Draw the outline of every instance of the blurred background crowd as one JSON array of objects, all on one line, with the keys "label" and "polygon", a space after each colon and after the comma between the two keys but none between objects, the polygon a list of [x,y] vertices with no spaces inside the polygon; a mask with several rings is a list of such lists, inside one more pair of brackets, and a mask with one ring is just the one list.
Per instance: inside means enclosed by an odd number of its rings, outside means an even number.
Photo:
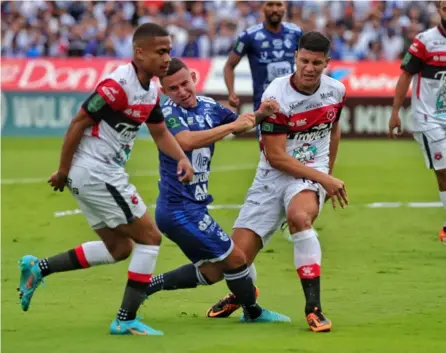
[{"label": "blurred background crowd", "polygon": [[[35,0],[31,1],[1,1],[1,20],[2,56],[11,57],[83,57],[94,56],[128,58],[132,56],[132,33],[137,25],[147,22],[155,22],[166,27],[173,36],[173,56],[204,58],[228,55],[236,36],[243,30],[261,21],[261,1],[196,1],[192,2],[178,1],[45,1]],[[365,60],[398,60],[406,50],[417,33],[439,23],[434,1],[378,1],[368,0],[332,1],[316,0],[312,1],[288,1],[285,21],[294,22],[305,31],[318,30],[329,36],[332,41],[332,49],[330,54],[333,59],[354,61]]]}]

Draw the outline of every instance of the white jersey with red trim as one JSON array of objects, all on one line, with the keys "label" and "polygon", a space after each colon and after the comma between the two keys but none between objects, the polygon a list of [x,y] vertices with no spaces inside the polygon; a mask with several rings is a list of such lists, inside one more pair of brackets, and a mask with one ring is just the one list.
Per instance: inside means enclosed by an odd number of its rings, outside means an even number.
[{"label": "white jersey with red trim", "polygon": [[[263,94],[262,101],[266,99],[275,99],[280,104],[280,112],[273,118],[268,118],[262,123],[261,134],[287,134],[286,152],[309,167],[328,172],[329,166],[329,150],[331,131],[334,122],[338,121],[345,99],[345,86],[341,82],[322,74],[320,85],[316,92],[310,95],[298,91],[292,82],[292,74],[276,79],[272,82]],[[273,169],[266,159],[267,152],[263,148],[262,143],[262,150],[259,168],[264,169]]]},{"label": "white jersey with red trim", "polygon": [[438,26],[427,30],[417,35],[410,46],[401,66],[402,69],[414,75],[412,81],[412,99],[411,99],[413,123],[412,131],[425,131],[434,128],[440,124],[446,126],[446,34],[441,27]]},{"label": "white jersey with red trim", "polygon": [[96,122],[93,126],[86,129],[74,157],[72,164],[79,166],[111,172],[123,171],[125,165],[128,160],[138,131],[142,123],[156,123],[161,122],[159,118],[152,119],[154,109],[159,108],[159,93],[158,88],[153,82],[147,87],[143,87],[139,81],[136,72],[136,68],[132,62],[118,67],[102,81],[98,84],[94,93],[87,99],[81,108]]}]

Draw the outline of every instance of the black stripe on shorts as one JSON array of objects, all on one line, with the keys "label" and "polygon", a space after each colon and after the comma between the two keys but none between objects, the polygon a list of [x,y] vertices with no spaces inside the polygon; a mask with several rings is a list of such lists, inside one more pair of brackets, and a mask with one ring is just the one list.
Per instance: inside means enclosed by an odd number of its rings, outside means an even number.
[{"label": "black stripe on shorts", "polygon": [[121,208],[125,215],[127,222],[127,223],[131,223],[132,219],[133,219],[133,215],[129,206],[123,197],[119,192],[114,186],[107,183],[105,183],[107,189],[110,193],[116,202],[119,207]]},{"label": "black stripe on shorts", "polygon": [[429,168],[432,169],[433,169],[433,162],[429,145],[427,137],[423,134],[422,135],[424,147],[426,151],[427,157],[428,155],[429,164]]}]

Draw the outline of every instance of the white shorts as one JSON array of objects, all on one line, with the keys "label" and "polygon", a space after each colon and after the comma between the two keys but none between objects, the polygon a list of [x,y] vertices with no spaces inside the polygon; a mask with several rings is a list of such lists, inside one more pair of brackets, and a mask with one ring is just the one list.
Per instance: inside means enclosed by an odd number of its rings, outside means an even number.
[{"label": "white shorts", "polygon": [[248,191],[244,204],[234,225],[233,228],[246,228],[252,230],[261,237],[264,246],[269,242],[272,236],[281,226],[286,220],[286,210],[293,197],[304,190],[311,190],[317,192],[319,203],[319,213],[321,210],[325,201],[326,191],[320,184],[314,182],[302,179],[297,179],[291,176],[275,170],[270,170],[258,169],[252,185]]},{"label": "white shorts", "polygon": [[416,141],[420,144],[425,160],[427,168],[431,169],[438,170],[446,169],[446,130],[443,126],[439,126],[436,128],[421,132],[414,132],[413,134]]},{"label": "white shorts", "polygon": [[142,217],[147,209],[145,204],[133,185],[129,183],[129,176],[125,173],[121,173],[113,175],[93,172],[86,168],[78,166],[72,166],[68,176],[68,187],[78,202],[79,206],[86,218],[89,225],[94,229],[100,229],[105,227],[114,228],[122,224],[127,224],[131,222],[134,217]]}]

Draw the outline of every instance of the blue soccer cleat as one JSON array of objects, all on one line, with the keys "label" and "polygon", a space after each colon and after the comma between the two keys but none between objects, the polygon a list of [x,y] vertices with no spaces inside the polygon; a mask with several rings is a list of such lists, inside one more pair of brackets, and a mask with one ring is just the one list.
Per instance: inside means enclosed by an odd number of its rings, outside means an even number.
[{"label": "blue soccer cleat", "polygon": [[149,335],[160,336],[165,334],[162,331],[156,330],[145,324],[141,322],[139,318],[128,321],[123,321],[116,319],[111,323],[110,328],[110,335]]},{"label": "blue soccer cleat", "polygon": [[265,309],[262,309],[262,313],[261,314],[258,318],[254,319],[252,319],[246,318],[245,314],[242,314],[240,321],[246,323],[255,323],[276,322],[291,322],[291,319],[287,316]]},{"label": "blue soccer cleat", "polygon": [[30,255],[25,255],[19,262],[19,267],[21,271],[19,288],[18,288],[20,303],[23,311],[28,311],[34,292],[37,288],[43,281],[43,277],[41,273],[40,269],[38,265],[39,260],[37,257]]}]

